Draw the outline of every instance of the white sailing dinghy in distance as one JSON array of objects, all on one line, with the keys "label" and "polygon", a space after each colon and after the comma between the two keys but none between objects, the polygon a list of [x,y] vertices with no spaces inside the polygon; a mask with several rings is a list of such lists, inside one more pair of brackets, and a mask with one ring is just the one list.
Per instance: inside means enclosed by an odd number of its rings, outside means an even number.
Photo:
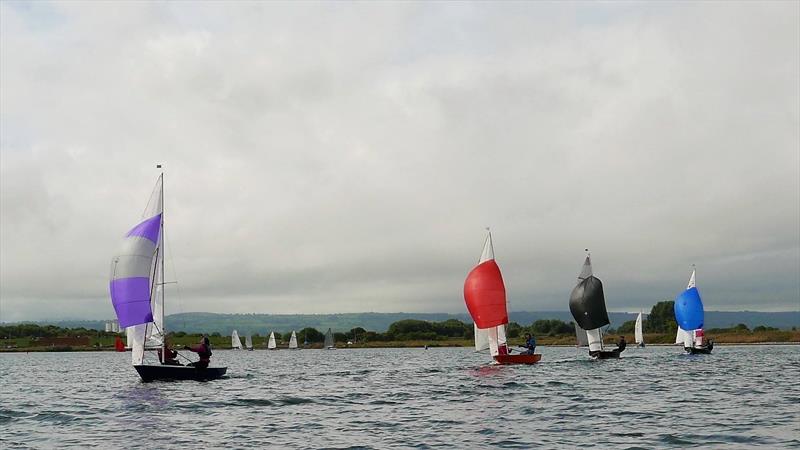
[{"label": "white sailing dinghy in distance", "polygon": [[269,338],[268,343],[268,347],[267,345],[268,350],[276,350],[277,346],[275,337],[274,332],[271,332]]},{"label": "white sailing dinghy in distance", "polygon": [[250,334],[248,334],[245,339],[245,348],[250,351],[254,350],[252,338]]},{"label": "white sailing dinghy in distance", "polygon": [[238,334],[238,331],[234,329],[232,332],[231,339],[232,343],[231,345],[232,349],[236,349],[241,350],[242,348],[242,344]]},{"label": "white sailing dinghy in distance", "polygon": [[323,348],[325,349],[332,350],[336,349],[331,328],[329,328],[325,336],[324,344]]},{"label": "white sailing dinghy in distance", "polygon": [[635,324],[635,341],[638,347],[644,348],[645,346],[643,335],[643,315],[641,310],[637,317]]},{"label": "white sailing dinghy in distance", "polygon": [[292,331],[292,332],[288,346],[289,350],[299,350],[298,346],[297,339],[295,331]]}]

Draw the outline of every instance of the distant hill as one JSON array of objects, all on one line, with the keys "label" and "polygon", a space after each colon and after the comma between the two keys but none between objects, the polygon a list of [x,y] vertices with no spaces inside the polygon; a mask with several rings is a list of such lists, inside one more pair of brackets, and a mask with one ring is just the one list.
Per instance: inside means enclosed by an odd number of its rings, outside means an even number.
[{"label": "distant hill", "polygon": [[[380,332],[386,331],[391,323],[405,319],[414,319],[432,321],[443,321],[449,319],[456,319],[469,324],[471,320],[468,314],[428,313],[354,313],[332,314],[227,314],[193,312],[168,315],[166,319],[166,328],[171,331],[202,332],[228,334],[235,328],[241,334],[257,334],[264,335],[271,331],[279,331],[283,332],[310,327],[323,331],[330,327],[335,331],[346,331],[356,327],[362,327],[368,330]],[[724,328],[743,323],[750,328],[761,325],[785,329],[800,327],[800,312],[754,312],[750,311],[732,312],[706,311],[705,316],[705,328]],[[569,311],[549,311],[537,312],[511,311],[510,320],[526,326],[539,319],[557,319],[567,322],[572,320]],[[47,321],[35,322],[42,325],[50,324],[62,327],[81,327],[93,329],[104,329],[105,321],[97,320],[88,320],[82,321],[70,320],[68,321]],[[635,319],[636,314],[611,312],[609,315],[612,327],[617,327],[626,321]]]}]

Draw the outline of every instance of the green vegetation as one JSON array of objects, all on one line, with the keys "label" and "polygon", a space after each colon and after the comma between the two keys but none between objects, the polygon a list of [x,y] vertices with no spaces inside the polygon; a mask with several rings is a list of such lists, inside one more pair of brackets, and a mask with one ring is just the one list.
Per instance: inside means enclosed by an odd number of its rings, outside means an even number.
[{"label": "green vegetation", "polygon": [[[473,325],[456,319],[437,321],[402,319],[390,324],[385,333],[370,331],[362,327],[354,327],[344,332],[335,332],[334,336],[337,346],[366,347],[471,346],[473,339]],[[0,326],[0,351],[44,351],[109,350],[114,348],[114,340],[118,336],[124,339],[124,333],[119,334],[84,328],[62,328],[52,325],[16,324]],[[508,323],[507,329],[510,345],[522,345],[525,332],[536,336],[539,345],[575,345],[575,325],[556,319],[536,320],[526,327],[515,322]],[[774,327],[756,326],[751,330],[743,323],[733,327],[707,329],[705,334],[719,343],[800,342],[800,330],[782,331]],[[652,344],[673,344],[677,327],[673,315],[673,301],[663,301],[653,306],[650,316],[644,320],[645,342]],[[302,348],[307,341],[310,348],[320,348],[324,340],[324,332],[313,327],[306,327],[296,333],[299,344]],[[199,342],[203,334],[180,331],[168,334],[169,344],[178,348]],[[616,342],[621,334],[633,341],[634,321],[626,321],[615,330],[609,329],[605,338],[608,343]],[[213,347],[220,349],[231,348],[230,336],[214,332],[209,335]],[[263,336],[256,334],[252,335],[254,348],[265,348],[269,333]],[[291,335],[291,331],[282,333],[275,332],[279,347],[287,347]],[[242,338],[247,334],[239,333]]]}]

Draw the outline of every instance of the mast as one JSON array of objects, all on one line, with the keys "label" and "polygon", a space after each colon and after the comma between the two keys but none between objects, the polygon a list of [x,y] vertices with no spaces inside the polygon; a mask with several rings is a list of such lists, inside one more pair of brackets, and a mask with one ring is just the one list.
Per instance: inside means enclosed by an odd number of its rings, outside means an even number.
[{"label": "mast", "polygon": [[161,325],[162,341],[161,343],[162,355],[165,355],[166,347],[166,336],[167,336],[164,317],[165,307],[165,279],[164,256],[165,241],[164,218],[164,172],[161,164],[157,164],[156,168],[161,170],[160,202],[161,218],[161,243],[162,251],[159,251],[161,262],[161,312],[162,323]]}]

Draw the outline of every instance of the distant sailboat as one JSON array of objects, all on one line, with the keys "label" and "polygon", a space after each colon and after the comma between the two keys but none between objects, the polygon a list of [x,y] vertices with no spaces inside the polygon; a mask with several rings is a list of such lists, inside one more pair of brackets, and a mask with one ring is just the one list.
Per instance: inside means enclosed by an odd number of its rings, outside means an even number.
[{"label": "distant sailboat", "polygon": [[[594,358],[602,359],[619,358],[620,354],[620,349],[604,350],[602,327],[610,324],[604,298],[602,282],[593,275],[590,255],[587,254],[583,267],[579,275],[577,284],[572,291],[569,302],[570,311],[577,325],[576,334],[581,332],[585,333],[590,356]],[[579,337],[578,342],[583,342]]]},{"label": "distant sailboat", "polygon": [[232,332],[231,339],[232,344],[231,345],[232,349],[236,349],[241,350],[242,348],[242,344],[238,334],[237,330],[234,329]]},{"label": "distant sailboat", "polygon": [[297,350],[298,346],[297,339],[295,331],[292,331],[292,332],[288,346],[289,350]]},{"label": "distant sailboat", "polygon": [[[191,366],[167,365],[145,363],[145,355],[151,351],[163,353],[166,333],[164,318],[165,295],[164,288],[164,253],[163,249],[164,229],[164,176],[163,171],[158,179],[141,221],[126,234],[120,249],[112,260],[109,286],[111,299],[118,321],[117,327],[125,329],[128,346],[132,351],[132,364],[143,381],[166,379],[180,379],[203,380],[220,378],[227,372],[227,367],[214,367],[198,368]],[[120,350],[121,341],[114,344]]]},{"label": "distant sailboat", "polygon": [[118,352],[125,352],[125,345],[122,340],[119,336],[115,336],[115,350]]},{"label": "distant sailboat", "polygon": [[492,357],[498,364],[532,364],[538,362],[541,358],[541,354],[527,355],[510,355],[508,350],[505,327],[508,322],[507,304],[504,284],[499,267],[495,261],[491,233],[487,231],[487,235],[479,262],[468,274],[464,284],[464,298],[468,311],[474,322],[474,335],[476,352],[489,349]]},{"label": "distant sailboat", "polygon": [[676,321],[679,327],[676,338],[676,344],[682,343],[686,352],[694,354],[710,354],[713,348],[713,343],[704,342],[704,333],[703,329],[704,321],[704,310],[701,298],[698,290],[696,286],[696,270],[693,269],[686,290],[677,297],[674,304],[674,310]]},{"label": "distant sailboat", "polygon": [[246,349],[252,351],[253,349],[254,351],[252,338],[250,334],[248,334],[245,339],[245,347]]},{"label": "distant sailboat", "polygon": [[327,349],[331,349],[331,350],[336,348],[331,328],[329,328],[325,336],[324,344],[324,348]]},{"label": "distant sailboat", "polygon": [[269,337],[268,344],[267,348],[270,350],[275,350],[277,347],[276,341],[275,337],[274,332],[271,332]]},{"label": "distant sailboat", "polygon": [[645,347],[643,335],[643,315],[641,311],[637,317],[635,324],[635,341],[637,345],[641,348]]}]

